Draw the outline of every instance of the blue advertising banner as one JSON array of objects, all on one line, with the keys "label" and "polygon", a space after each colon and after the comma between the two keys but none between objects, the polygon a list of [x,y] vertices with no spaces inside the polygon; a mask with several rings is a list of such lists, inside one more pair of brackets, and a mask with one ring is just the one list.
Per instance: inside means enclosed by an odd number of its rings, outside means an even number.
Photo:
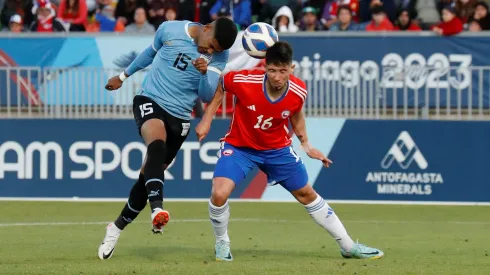
[{"label": "blue advertising banner", "polygon": [[322,169],[314,186],[325,198],[345,200],[433,201],[468,202],[490,202],[490,180],[488,170],[488,157],[490,153],[490,122],[405,121],[363,121],[347,120],[342,129],[329,155],[335,161],[331,169]]},{"label": "blue advertising banner", "polygon": [[[139,137],[135,123],[131,120],[0,120],[0,197],[61,197],[122,198],[127,197],[129,191],[139,175],[139,170],[147,149]],[[204,198],[210,194],[211,182],[214,166],[217,160],[217,152],[220,146],[219,139],[227,132],[229,120],[218,120],[214,122],[212,130],[206,142],[201,143],[197,142],[194,132],[190,133],[176,159],[168,168],[165,174],[165,196],[173,198]]]},{"label": "blue advertising banner", "polygon": [[[301,151],[297,150],[306,167],[311,185],[325,198],[329,200],[443,202],[490,202],[490,181],[488,175],[488,157],[490,153],[490,122],[402,121],[363,121],[338,119],[307,118],[307,127],[310,142],[335,162],[326,170],[319,161],[310,159]],[[0,120],[0,197],[49,198],[125,198],[137,177],[146,149],[137,133],[135,123],[130,120]],[[228,129],[229,120],[215,120],[211,132],[204,142],[198,143],[192,131],[175,160],[166,171],[164,192],[166,198],[184,198],[205,199],[209,197],[212,177],[220,145],[218,141]],[[255,169],[233,192],[232,198],[291,201],[293,197],[280,186],[268,186],[266,176]],[[193,120],[191,130],[197,124]]]}]

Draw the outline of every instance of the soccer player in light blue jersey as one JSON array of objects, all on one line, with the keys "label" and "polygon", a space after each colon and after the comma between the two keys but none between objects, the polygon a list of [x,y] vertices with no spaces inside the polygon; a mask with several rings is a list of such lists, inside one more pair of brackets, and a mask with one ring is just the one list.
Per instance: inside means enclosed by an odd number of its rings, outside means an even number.
[{"label": "soccer player in light blue jersey", "polygon": [[232,20],[225,18],[219,18],[213,23],[206,25],[185,21],[170,21],[162,23],[156,33],[153,43],[138,56],[121,74],[110,79],[105,88],[109,90],[118,90],[126,78],[151,64],[151,67],[142,85],[141,91],[133,99],[133,112],[139,132],[147,146],[147,154],[139,178],[131,190],[129,198],[119,217],[107,226],[105,238],[99,248],[98,255],[100,259],[107,259],[111,257],[120,234],[125,227],[134,220],[145,207],[148,199],[151,207],[151,216],[154,233],[161,233],[165,224],[169,221],[170,215],[163,207],[163,195],[164,169],[172,162],[189,133],[191,113],[198,97],[204,102],[208,102],[213,98],[221,73],[228,61],[228,50],[233,44],[237,35],[237,28]]}]

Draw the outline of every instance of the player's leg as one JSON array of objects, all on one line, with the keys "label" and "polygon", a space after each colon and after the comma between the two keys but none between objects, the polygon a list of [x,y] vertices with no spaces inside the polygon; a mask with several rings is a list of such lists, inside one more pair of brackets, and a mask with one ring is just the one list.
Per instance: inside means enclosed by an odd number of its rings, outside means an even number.
[{"label": "player's leg", "polygon": [[[172,163],[181,147],[188,135],[190,127],[190,122],[187,120],[182,120],[171,115],[164,110],[162,110],[162,118],[165,124],[166,134],[165,150],[163,164],[163,168],[161,171],[162,188],[159,194],[163,201],[163,192],[164,172],[167,167]],[[152,229],[153,233],[163,233],[163,228],[170,218],[169,212],[163,209],[163,203],[159,202],[160,203],[157,207],[161,207],[152,212],[153,227]],[[147,175],[148,164],[143,167],[144,174]],[[151,194],[149,194],[148,197],[151,205]]]},{"label": "player's leg", "polygon": [[270,181],[274,179],[293,195],[301,204],[303,204],[307,211],[317,224],[324,228],[337,242],[341,249],[342,254],[345,258],[349,256],[359,258],[381,258],[384,252],[355,243],[348,234],[345,228],[340,220],[333,210],[323,198],[308,183],[308,177],[305,166],[297,154],[291,148],[285,149],[273,156],[268,157],[265,169]]},{"label": "player's leg", "polygon": [[[123,229],[136,218],[141,211],[145,208],[148,198],[148,186],[145,184],[147,180],[144,175],[144,168],[148,163],[147,161],[150,150],[149,149],[146,158],[137,181],[132,188],[127,202],[115,222],[109,224],[106,229],[106,234],[99,248],[98,253],[100,259],[108,259],[113,255],[114,249],[118,239]],[[148,98],[141,96],[136,96],[133,101],[133,111],[135,119],[140,135],[142,135],[147,145],[151,143],[150,138],[154,140],[159,139],[166,139],[166,133],[164,127],[157,128],[164,123],[160,120],[161,112],[161,108]],[[165,213],[159,215],[159,217],[163,215],[165,218]],[[144,132],[147,137],[145,139]]]},{"label": "player's leg", "polygon": [[340,247],[342,256],[346,258],[356,258],[365,259],[363,258],[376,259],[381,258],[384,254],[381,250],[360,244],[354,242],[348,234],[344,226],[334,211],[322,197],[314,190],[312,186],[306,183],[303,187],[298,186],[298,182],[303,182],[307,181],[306,171],[303,176],[301,172],[300,172],[283,182],[282,184],[298,201],[304,205],[307,211],[317,224],[324,228],[336,240]]},{"label": "player's leg", "polygon": [[144,96],[135,96],[133,106],[133,113],[141,135],[147,148],[146,158],[142,168],[142,173],[144,176],[144,182],[146,193],[150,206],[152,223],[154,227],[161,228],[167,223],[170,217],[168,211],[163,210],[163,192],[165,163],[167,151],[167,129],[166,113],[159,105],[149,98]]},{"label": "player's leg", "polygon": [[208,206],[210,219],[214,232],[216,238],[215,251],[217,261],[233,261],[230,246],[230,241],[228,233],[228,224],[230,216],[230,211],[228,203],[228,199],[236,184],[239,184],[245,177],[248,172],[256,166],[248,154],[228,144],[224,144],[220,152],[220,157],[216,165],[213,179],[213,183],[211,195]]},{"label": "player's leg", "polygon": [[104,239],[99,247],[98,253],[99,259],[106,259],[110,258],[113,254],[115,246],[122,231],[128,224],[132,222],[145,207],[147,202],[147,196],[144,177],[141,173],[137,181],[133,186],[130,192],[130,195],[128,200],[117,219],[113,222],[108,225],[106,229],[106,234]]}]

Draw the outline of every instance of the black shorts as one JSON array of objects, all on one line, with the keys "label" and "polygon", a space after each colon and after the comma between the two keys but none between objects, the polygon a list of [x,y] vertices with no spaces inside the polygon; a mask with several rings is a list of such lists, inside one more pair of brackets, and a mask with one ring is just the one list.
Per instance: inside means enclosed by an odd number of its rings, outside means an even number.
[{"label": "black shorts", "polygon": [[165,162],[167,165],[171,163],[176,156],[182,145],[189,133],[190,127],[190,121],[177,118],[173,116],[160,107],[160,106],[148,97],[138,95],[133,98],[133,112],[140,136],[141,134],[141,128],[144,122],[150,119],[154,119],[154,118],[162,120],[165,126],[167,137],[166,143],[167,147],[167,152]]}]

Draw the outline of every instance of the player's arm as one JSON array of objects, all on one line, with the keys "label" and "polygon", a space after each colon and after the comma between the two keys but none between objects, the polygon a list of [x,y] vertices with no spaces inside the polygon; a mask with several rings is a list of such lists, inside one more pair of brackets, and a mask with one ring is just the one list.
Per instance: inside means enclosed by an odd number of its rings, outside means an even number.
[{"label": "player's arm", "polygon": [[205,103],[207,103],[211,101],[215,92],[217,89],[220,77],[220,71],[214,71],[209,69],[214,67],[208,67],[206,74],[202,75],[201,76],[199,85],[198,94],[199,98]]},{"label": "player's arm", "polygon": [[108,82],[106,86],[106,90],[115,90],[119,89],[122,85],[123,81],[130,76],[138,71],[147,67],[151,64],[159,49],[163,46],[163,42],[165,41],[165,29],[166,23],[161,24],[156,33],[154,38],[154,42],[149,46],[135,58],[127,68],[117,76],[112,77]]},{"label": "player's arm", "polygon": [[317,159],[322,161],[325,167],[329,167],[329,165],[333,162],[317,149],[314,148],[309,142],[307,133],[306,128],[306,122],[304,114],[301,109],[291,116],[290,120],[292,127],[293,131],[299,140],[301,144],[302,149],[306,152],[309,157],[312,158]]},{"label": "player's arm", "polygon": [[223,79],[221,79],[219,84],[213,97],[211,101],[206,108],[205,112],[200,122],[196,127],[196,133],[199,141],[203,140],[209,132],[213,118],[215,115],[218,109],[222,103],[224,96],[224,91],[222,83],[223,83]]},{"label": "player's arm", "polygon": [[208,64],[206,60],[202,58],[198,58],[192,63],[201,74],[198,91],[198,95],[201,100],[206,103],[211,101],[216,90],[217,89],[222,70],[225,68],[227,60],[229,55],[228,51],[227,51],[214,55],[212,62]]}]

